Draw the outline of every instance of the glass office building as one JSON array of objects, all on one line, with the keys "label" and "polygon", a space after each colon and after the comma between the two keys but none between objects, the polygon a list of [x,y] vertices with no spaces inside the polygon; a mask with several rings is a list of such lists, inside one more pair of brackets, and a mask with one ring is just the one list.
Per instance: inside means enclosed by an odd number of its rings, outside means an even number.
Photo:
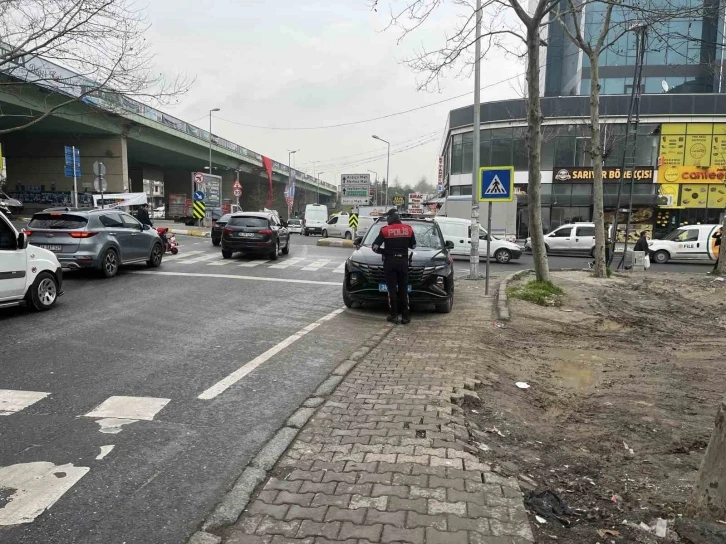
[{"label": "glass office building", "polygon": [[[624,32],[639,20],[651,22],[646,25],[647,44],[644,56],[642,93],[715,93],[726,92],[723,67],[724,57],[724,11],[726,0],[641,0],[636,3],[638,11],[617,6],[613,11],[611,30],[606,42],[611,44],[599,57],[601,94],[631,94],[636,55],[636,34],[632,30]],[[589,95],[591,82],[589,59],[568,38],[559,21],[551,20],[547,29],[546,64],[543,71],[543,96],[564,96]],[[586,5],[582,11],[581,24],[587,41],[592,43],[600,31],[606,4],[597,2]],[[568,0],[562,0],[561,9],[566,12],[569,4]]]}]

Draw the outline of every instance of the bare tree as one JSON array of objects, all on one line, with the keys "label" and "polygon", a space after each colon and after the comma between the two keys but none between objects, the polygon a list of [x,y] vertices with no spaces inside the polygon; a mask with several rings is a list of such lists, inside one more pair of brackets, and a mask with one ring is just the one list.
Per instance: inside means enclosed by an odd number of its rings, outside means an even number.
[{"label": "bare tree", "polygon": [[[494,48],[499,48],[508,54],[526,58],[526,77],[528,180],[529,214],[534,265],[537,280],[549,281],[550,277],[542,225],[541,200],[541,170],[542,116],[540,97],[540,48],[546,44],[541,35],[543,23],[560,0],[531,0],[526,7],[525,0],[483,0],[482,7],[484,26],[481,36],[483,58]],[[412,58],[405,61],[412,69],[425,75],[424,80],[418,85],[421,89],[438,86],[441,77],[446,71],[457,70],[459,75],[469,75],[476,60],[471,51],[476,42],[475,25],[477,12],[469,0],[405,0],[405,8],[390,12],[390,25],[403,29],[401,39],[414,32],[426,22],[437,9],[448,3],[462,8],[464,12],[459,23],[450,35],[446,36],[444,45],[438,49],[420,51]],[[374,9],[378,8],[379,0],[373,0],[371,4]]]},{"label": "bare tree", "polygon": [[23,129],[41,121],[56,111],[79,100],[121,110],[129,105],[127,98],[137,98],[144,102],[170,103],[189,89],[190,81],[181,75],[169,82],[152,70],[153,55],[145,35],[148,26],[141,11],[134,7],[130,0],[0,0],[0,88],[20,95],[35,85],[51,91],[41,112],[18,118],[17,125],[0,130],[0,134]]}]

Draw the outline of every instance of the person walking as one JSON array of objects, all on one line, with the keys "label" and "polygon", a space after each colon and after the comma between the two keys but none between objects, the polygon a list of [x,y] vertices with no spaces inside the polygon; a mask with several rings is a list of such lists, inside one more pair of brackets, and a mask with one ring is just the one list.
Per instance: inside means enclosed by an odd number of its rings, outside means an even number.
[{"label": "person walking", "polygon": [[649,250],[648,246],[647,231],[642,231],[639,238],[635,243],[633,251],[635,252],[642,251],[644,254],[644,269],[648,269],[650,266]]},{"label": "person walking", "polygon": [[716,274],[718,269],[720,256],[720,248],[722,240],[723,231],[723,227],[719,227],[715,232],[712,237],[714,240],[714,246],[716,249],[716,261],[713,270],[709,273]]},{"label": "person walking", "polygon": [[408,296],[408,280],[409,250],[417,247],[413,227],[401,223],[400,217],[396,210],[392,209],[388,212],[387,225],[381,228],[380,232],[373,243],[372,248],[375,252],[382,254],[384,272],[388,293],[389,315],[386,320],[393,323],[399,323],[399,312],[401,315],[400,324],[410,324],[410,312]]}]

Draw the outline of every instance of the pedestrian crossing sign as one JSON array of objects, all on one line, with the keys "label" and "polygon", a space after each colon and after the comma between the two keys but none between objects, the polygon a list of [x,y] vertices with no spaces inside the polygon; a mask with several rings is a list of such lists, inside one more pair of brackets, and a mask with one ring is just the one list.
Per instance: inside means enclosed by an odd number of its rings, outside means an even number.
[{"label": "pedestrian crossing sign", "polygon": [[514,170],[513,166],[499,166],[495,167],[483,167],[479,169],[478,198],[479,202],[508,202],[513,200],[514,193],[513,189],[514,179]]}]

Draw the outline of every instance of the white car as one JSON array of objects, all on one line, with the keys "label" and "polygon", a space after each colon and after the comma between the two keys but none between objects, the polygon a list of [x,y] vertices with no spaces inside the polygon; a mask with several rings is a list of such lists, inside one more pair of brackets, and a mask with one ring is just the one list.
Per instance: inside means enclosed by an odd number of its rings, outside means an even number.
[{"label": "white car", "polygon": [[719,247],[715,243],[714,233],[723,225],[717,224],[703,224],[701,225],[684,225],[671,232],[662,239],[651,240],[648,242],[650,255],[653,261],[659,264],[664,264],[670,260],[679,261],[697,261],[709,263],[714,263],[718,258]]},{"label": "white car", "polygon": [[4,215],[0,213],[0,308],[21,305],[27,305],[39,311],[50,309],[62,294],[62,283],[63,277],[61,265],[53,252],[28,244],[28,239],[25,233],[18,233]]},{"label": "white car", "polygon": [[164,219],[165,217],[165,206],[161,206],[156,208],[153,211],[153,218],[156,219]]},{"label": "white car", "polygon": [[302,234],[302,220],[300,219],[294,219],[294,218],[288,220],[288,229],[290,233],[293,233]]},{"label": "white car", "polygon": [[[471,238],[469,234],[471,224],[469,220],[458,218],[437,216],[433,219],[439,226],[446,242],[453,242],[454,248],[450,251],[450,255],[469,256],[471,249]],[[504,264],[521,257],[522,253],[522,248],[516,244],[491,236],[490,245],[490,255],[499,263]],[[486,258],[487,231],[480,225],[479,240],[480,257]]]},{"label": "white car", "polygon": [[[544,235],[545,247],[547,253],[588,255],[594,258],[595,246],[595,227],[594,223],[572,223],[561,226],[554,230]],[[524,248],[531,251],[531,238],[527,238]]]},{"label": "white car", "polygon": [[327,223],[328,219],[328,210],[326,206],[319,204],[308,204],[306,207],[303,222],[303,233],[306,237],[312,234],[321,234]]}]

